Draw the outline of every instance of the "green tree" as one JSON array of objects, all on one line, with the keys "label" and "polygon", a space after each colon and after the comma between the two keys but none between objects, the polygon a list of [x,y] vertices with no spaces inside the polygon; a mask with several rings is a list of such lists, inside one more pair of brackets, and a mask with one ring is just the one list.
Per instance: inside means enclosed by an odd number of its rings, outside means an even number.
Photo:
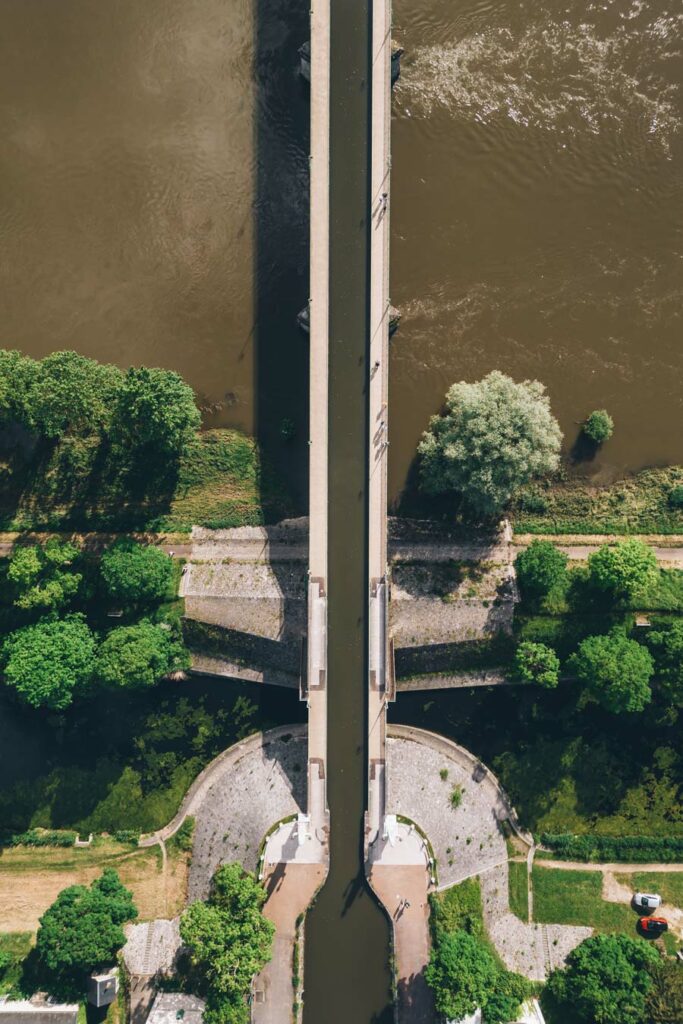
[{"label": "green tree", "polygon": [[0,349],[0,421],[5,422],[17,422],[30,427],[32,423],[30,397],[39,364],[34,360],[17,351]]},{"label": "green tree", "polygon": [[606,410],[594,410],[584,422],[583,431],[588,438],[596,444],[601,444],[608,440],[613,434],[614,424],[612,417],[608,414]]},{"label": "green tree", "polygon": [[509,971],[500,971],[495,988],[488,994],[485,1005],[485,1024],[508,1024],[516,1019],[521,1005],[534,991],[533,985],[523,976]]},{"label": "green tree", "polygon": [[444,415],[432,417],[429,428],[419,445],[421,485],[427,494],[456,491],[472,512],[480,516],[490,516],[500,513],[517,489],[533,478],[557,469],[562,434],[552,414],[543,385],[536,381],[517,382],[495,370],[478,383],[458,382],[447,392]]},{"label": "green tree", "polygon": [[636,641],[629,638],[622,629],[616,627],[609,634],[589,637],[582,641],[577,651],[570,659],[569,666],[583,684],[585,699],[597,702],[612,713],[635,712],[642,711],[652,698],[650,680],[654,670],[652,658],[648,651]]},{"label": "green tree", "polygon": [[82,580],[82,574],[68,570],[79,555],[78,549],[73,544],[61,543],[53,537],[45,546],[35,545],[15,548],[10,559],[7,575],[14,588],[16,606],[26,610],[36,609],[55,610],[65,607],[78,591]]},{"label": "green tree", "polygon": [[107,432],[111,421],[112,410],[123,379],[121,371],[112,365],[102,364],[71,351],[55,352],[41,360],[29,395],[32,420],[37,430],[46,437],[59,438],[68,432],[83,434]]},{"label": "green tree", "polygon": [[115,437],[122,445],[129,445],[135,450],[142,448],[151,449],[160,454],[175,455],[180,454],[199,428],[201,417],[196,405],[193,389],[177,374],[168,370],[144,368],[132,368],[127,371],[115,411]]},{"label": "green tree", "polygon": [[489,950],[476,937],[461,929],[439,934],[432,949],[429,963],[425,971],[425,978],[433,991],[437,1011],[448,1020],[458,1020],[474,1012],[477,1007],[484,1007],[490,995],[495,989],[499,974],[499,968]]},{"label": "green tree", "polygon": [[553,649],[542,643],[527,641],[520,644],[515,652],[514,671],[516,676],[525,682],[535,683],[546,688],[553,688],[557,687],[559,680],[560,661]]},{"label": "green tree", "polygon": [[599,590],[615,598],[630,600],[641,590],[655,583],[659,573],[656,556],[649,546],[637,539],[633,538],[612,545],[605,545],[588,557],[588,565],[591,583]]},{"label": "green tree", "polygon": [[583,941],[569,956],[567,970],[553,972],[548,983],[549,990],[558,1002],[569,1008],[586,1024],[644,1024],[646,999],[653,985],[650,971],[659,959],[659,953],[644,940],[623,935],[598,934]]},{"label": "green tree", "polygon": [[237,863],[220,867],[214,876],[209,901],[192,903],[181,916],[180,936],[188,948],[191,962],[206,982],[211,1021],[228,1020],[238,1021],[247,1020],[243,1010],[253,976],[261,970],[271,957],[274,926],[261,913],[267,895],[262,886]]},{"label": "green tree", "polygon": [[101,878],[92,883],[90,888],[77,884],[63,890],[41,918],[36,941],[36,949],[41,964],[48,974],[50,990],[60,994],[69,993],[72,998],[78,998],[85,988],[85,975],[96,967],[114,963],[117,954],[126,941],[121,924],[138,916],[130,891],[124,888],[114,869],[106,869]]},{"label": "green tree", "polygon": [[60,621],[44,621],[18,629],[6,638],[2,651],[5,681],[31,706],[62,710],[71,705],[74,695],[85,690],[92,677],[95,659],[95,639],[81,615],[71,615]]},{"label": "green tree", "polygon": [[125,606],[151,603],[161,601],[166,597],[173,575],[173,561],[161,548],[142,545],[124,538],[102,554],[100,566],[102,578],[108,595],[112,600]]},{"label": "green tree", "polygon": [[523,595],[535,600],[545,597],[553,588],[566,584],[568,576],[567,571],[568,556],[549,541],[535,540],[527,548],[519,553],[515,560],[516,576]]},{"label": "green tree", "polygon": [[646,640],[647,646],[653,656],[656,670],[664,697],[674,706],[679,707],[683,705],[683,621],[676,620],[658,629],[654,629],[647,633]]},{"label": "green tree", "polygon": [[186,663],[180,656],[182,651],[174,641],[170,629],[148,622],[141,622],[135,625],[123,626],[112,630],[101,643],[96,660],[96,675],[106,685],[114,687],[139,688],[152,686],[162,677],[176,668],[185,667]]},{"label": "green tree", "polygon": [[651,972],[653,984],[647,996],[646,1005],[646,1019],[649,1024],[680,1024],[683,1020],[683,972],[679,964],[670,960],[662,960],[651,968]]}]

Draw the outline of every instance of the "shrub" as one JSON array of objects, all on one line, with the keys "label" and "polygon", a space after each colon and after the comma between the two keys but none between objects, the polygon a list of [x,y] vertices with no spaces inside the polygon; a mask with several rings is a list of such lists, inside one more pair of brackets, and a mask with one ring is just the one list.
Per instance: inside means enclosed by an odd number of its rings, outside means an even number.
[{"label": "shrub", "polygon": [[172,559],[161,548],[139,544],[127,539],[118,542],[103,554],[101,561],[101,574],[108,596],[115,602],[128,606],[162,601],[167,595],[173,576],[173,568]]},{"label": "shrub", "polygon": [[515,560],[515,568],[518,582],[524,596],[538,599],[547,595],[554,587],[566,583],[568,557],[549,541],[533,540],[529,547],[518,554]]},{"label": "shrub", "polygon": [[195,825],[195,818],[192,816],[188,816],[184,820],[175,834],[172,839],[178,849],[187,853],[192,850]]},{"label": "shrub", "polygon": [[139,843],[139,834],[136,830],[125,829],[123,830],[118,830],[113,833],[114,840],[123,844],[129,844],[137,847]]},{"label": "shrub", "polygon": [[670,490],[668,497],[669,506],[675,509],[683,509],[683,485],[677,485]]},{"label": "shrub", "polygon": [[77,836],[76,832],[72,831],[31,829],[23,833],[13,834],[8,838],[7,845],[14,847],[19,846],[42,847],[59,847],[64,848],[74,846]]},{"label": "shrub", "polygon": [[514,665],[514,672],[517,677],[525,682],[535,683],[546,688],[553,688],[557,687],[559,680],[560,661],[553,649],[541,643],[523,642],[517,648]]},{"label": "shrub", "polygon": [[618,862],[647,863],[651,862],[674,863],[683,860],[683,837],[653,836],[613,836],[597,834],[559,834],[543,832],[540,837],[541,844],[552,851],[559,859],[603,863]]},{"label": "shrub", "polygon": [[421,486],[426,493],[433,494],[455,491],[475,516],[488,517],[499,514],[516,491],[534,478],[558,468],[562,434],[552,414],[543,385],[536,381],[517,382],[495,370],[478,383],[458,382],[447,392],[444,415],[433,416],[419,446]]},{"label": "shrub", "polygon": [[577,652],[570,658],[569,667],[584,685],[584,696],[614,713],[642,711],[652,698],[650,679],[654,670],[652,658],[648,651],[636,641],[629,639],[620,627],[605,636],[591,636],[582,641]]},{"label": "shrub", "polygon": [[638,591],[655,583],[659,574],[656,557],[654,553],[648,545],[637,539],[632,538],[613,545],[605,545],[589,556],[588,561],[590,581],[598,590],[617,598],[632,599]]},{"label": "shrub", "polygon": [[614,424],[610,415],[604,410],[596,410],[591,413],[584,423],[583,430],[586,436],[596,444],[600,444],[608,440],[613,435]]},{"label": "shrub", "polygon": [[450,798],[451,806],[456,809],[461,805],[462,801],[463,794],[463,790],[461,786],[454,786],[452,790]]}]

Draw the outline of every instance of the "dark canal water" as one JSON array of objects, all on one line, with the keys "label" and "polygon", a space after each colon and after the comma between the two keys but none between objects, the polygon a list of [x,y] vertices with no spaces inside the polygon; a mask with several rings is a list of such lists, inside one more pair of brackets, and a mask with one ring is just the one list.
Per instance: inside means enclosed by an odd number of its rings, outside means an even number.
[{"label": "dark canal water", "polygon": [[369,431],[368,385],[369,375],[369,224],[370,20],[371,0],[334,0],[332,5],[330,238],[329,465],[328,622],[327,634],[328,750],[327,790],[331,821],[329,876],[306,923],[304,1022],[310,1024],[391,1024],[388,922],[365,883],[363,843],[364,813],[367,801],[368,569],[367,534],[368,529],[367,470]]},{"label": "dark canal water", "polygon": [[392,300],[403,311],[403,321],[393,343],[390,487],[394,496],[402,486],[420,434],[453,380],[474,379],[497,367],[518,378],[537,377],[545,382],[570,448],[582,419],[594,408],[607,407],[615,421],[615,435],[596,462],[582,470],[602,479],[646,465],[683,461],[683,61],[681,45],[683,9],[677,0],[412,0],[394,0],[394,36],[407,50],[394,96],[392,194]]}]

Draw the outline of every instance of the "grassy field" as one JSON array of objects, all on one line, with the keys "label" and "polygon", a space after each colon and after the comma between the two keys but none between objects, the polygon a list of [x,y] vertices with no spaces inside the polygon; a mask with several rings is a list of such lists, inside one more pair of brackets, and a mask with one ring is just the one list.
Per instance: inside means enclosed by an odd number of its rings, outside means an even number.
[{"label": "grassy field", "polygon": [[106,866],[115,868],[124,883],[133,893],[140,920],[175,916],[183,906],[187,889],[188,854],[172,849],[164,875],[160,847],[137,849],[103,838],[97,838],[89,848],[52,849],[16,848],[3,850],[0,859],[0,932],[14,932],[20,929],[36,931],[40,917],[62,889],[75,884],[89,885]]},{"label": "grassy field", "polygon": [[7,953],[12,957],[14,962],[0,974],[0,995],[10,992],[19,980],[21,973],[21,962],[27,955],[31,947],[33,936],[31,931],[4,932],[0,931],[0,953]]},{"label": "grassy field", "polygon": [[666,534],[683,533],[683,509],[673,508],[669,502],[669,495],[673,487],[683,484],[683,467],[672,466],[661,469],[649,469],[606,486],[594,486],[579,478],[558,482],[547,482],[531,485],[520,493],[512,510],[511,517],[516,533],[556,534]]},{"label": "grassy field", "polygon": [[655,892],[660,894],[665,902],[683,910],[683,873],[667,872],[639,872],[632,875],[618,875],[618,880],[630,885],[634,892],[638,891],[645,892]]},{"label": "grassy field", "polygon": [[602,900],[602,874],[596,871],[565,870],[535,866],[532,871],[534,922],[551,924],[584,925],[603,932],[617,931],[636,936],[637,916],[629,906]]},{"label": "grassy field", "polygon": [[524,922],[528,921],[529,904],[528,899],[528,878],[526,862],[510,861],[508,866],[509,874],[509,892],[510,908],[513,913]]},{"label": "grassy field", "polygon": [[193,678],[188,681],[162,683],[149,692],[103,693],[89,701],[82,701],[62,715],[43,713],[19,706],[4,695],[0,698],[0,747],[4,769],[0,781],[0,822],[5,832],[22,832],[31,827],[76,828],[82,832],[127,829],[149,831],[164,825],[175,813],[189,785],[201,769],[222,750],[253,729],[302,720],[302,710],[296,693],[269,687]]},{"label": "grassy field", "polygon": [[8,531],[45,530],[140,530],[188,532],[193,524],[222,528],[271,522],[293,513],[293,506],[284,486],[261,457],[256,441],[234,430],[210,430],[198,435],[179,460],[168,464],[131,467],[121,463],[117,453],[99,448],[94,438],[82,439],[71,437],[58,444],[43,442],[34,448],[0,450],[0,529]]}]

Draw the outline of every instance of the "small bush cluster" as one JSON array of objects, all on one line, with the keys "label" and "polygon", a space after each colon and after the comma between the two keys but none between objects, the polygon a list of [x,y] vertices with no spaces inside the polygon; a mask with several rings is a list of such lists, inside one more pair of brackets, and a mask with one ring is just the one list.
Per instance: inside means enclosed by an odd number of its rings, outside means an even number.
[{"label": "small bush cluster", "polygon": [[674,863],[683,860],[683,837],[653,836],[624,836],[555,834],[543,832],[540,837],[542,845],[550,850],[560,859],[569,860],[592,861],[606,863],[614,862],[639,863],[657,862]]},{"label": "small bush cluster", "polygon": [[78,833],[70,831],[31,829],[25,832],[9,835],[6,839],[4,845],[12,847],[24,846],[37,847],[59,847],[64,848],[74,846]]},{"label": "small bush cluster", "polygon": [[608,440],[613,434],[614,424],[612,417],[604,410],[594,410],[588,417],[584,423],[583,430],[586,436],[596,444],[601,444]]}]

